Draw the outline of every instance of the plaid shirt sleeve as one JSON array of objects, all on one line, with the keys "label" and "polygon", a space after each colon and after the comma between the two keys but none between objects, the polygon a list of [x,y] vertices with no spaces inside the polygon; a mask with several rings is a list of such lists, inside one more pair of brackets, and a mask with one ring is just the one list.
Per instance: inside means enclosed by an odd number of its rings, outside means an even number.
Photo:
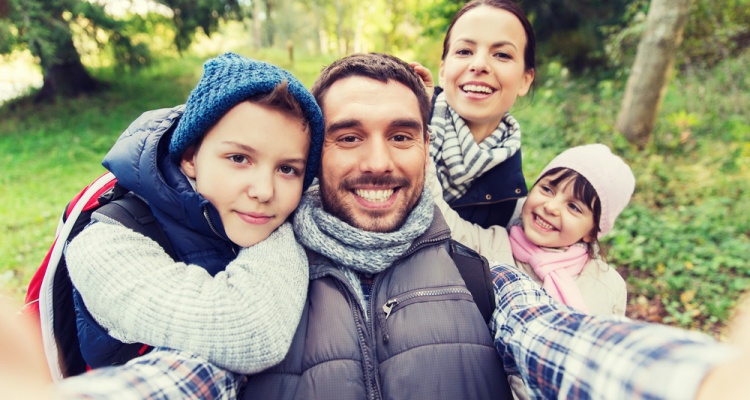
[{"label": "plaid shirt sleeve", "polygon": [[538,284],[512,266],[498,265],[492,267],[497,306],[490,325],[495,337],[495,344],[509,375],[521,375],[530,393],[531,398],[547,399],[562,398],[590,399],[604,398],[611,399],[694,399],[702,380],[711,368],[731,358],[731,346],[720,343],[706,335],[662,325],[636,322],[624,317],[612,316],[593,316],[582,314],[553,300]]},{"label": "plaid shirt sleeve", "polygon": [[244,378],[208,363],[205,359],[186,353],[169,349],[155,349],[151,352],[133,360],[122,366],[109,367],[93,370],[81,375],[63,380],[59,384],[57,389],[61,399],[115,399],[119,400],[154,399],[236,399],[241,385]]}]

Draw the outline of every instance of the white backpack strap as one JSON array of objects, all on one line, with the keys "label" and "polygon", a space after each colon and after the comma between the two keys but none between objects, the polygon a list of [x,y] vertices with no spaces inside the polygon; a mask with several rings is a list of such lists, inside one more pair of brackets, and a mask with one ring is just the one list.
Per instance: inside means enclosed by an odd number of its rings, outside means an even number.
[{"label": "white backpack strap", "polygon": [[58,264],[63,254],[69,235],[84,207],[99,190],[116,178],[109,171],[91,184],[74,205],[65,223],[58,227],[56,239],[53,248],[40,289],[39,300],[40,320],[44,349],[48,365],[52,376],[55,381],[63,379],[62,370],[60,363],[57,344],[54,337],[53,290],[54,278]]}]

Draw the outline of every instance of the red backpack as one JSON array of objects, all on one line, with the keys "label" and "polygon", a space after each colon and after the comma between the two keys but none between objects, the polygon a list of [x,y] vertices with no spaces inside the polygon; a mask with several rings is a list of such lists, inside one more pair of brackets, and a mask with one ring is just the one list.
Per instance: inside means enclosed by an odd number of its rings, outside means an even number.
[{"label": "red backpack", "polygon": [[[80,191],[66,206],[59,221],[55,239],[46,256],[30,281],[22,314],[31,315],[37,319],[41,330],[44,349],[50,371],[54,379],[58,380],[85,372],[88,368],[81,355],[78,340],[75,312],[73,302],[72,285],[63,253],[66,245],[89,224],[91,215],[94,211],[105,214],[126,226],[157,241],[170,255],[174,254],[169,241],[146,203],[118,184],[114,174],[107,172]],[[144,353],[149,347],[142,344],[135,343],[127,346],[130,359]]]}]

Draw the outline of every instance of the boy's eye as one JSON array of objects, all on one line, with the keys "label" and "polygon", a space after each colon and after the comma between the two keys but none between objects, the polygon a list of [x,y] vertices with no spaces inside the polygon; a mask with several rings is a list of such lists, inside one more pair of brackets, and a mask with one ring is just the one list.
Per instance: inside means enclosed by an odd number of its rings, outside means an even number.
[{"label": "boy's eye", "polygon": [[570,203],[569,206],[570,209],[574,212],[578,213],[582,213],[582,212],[581,208],[577,205],[573,203]]},{"label": "boy's eye", "polygon": [[281,166],[279,169],[280,172],[285,175],[299,175],[299,170],[293,167],[289,166]]},{"label": "boy's eye", "polygon": [[241,164],[249,162],[248,158],[246,156],[237,154],[235,154],[229,156],[230,161]]}]

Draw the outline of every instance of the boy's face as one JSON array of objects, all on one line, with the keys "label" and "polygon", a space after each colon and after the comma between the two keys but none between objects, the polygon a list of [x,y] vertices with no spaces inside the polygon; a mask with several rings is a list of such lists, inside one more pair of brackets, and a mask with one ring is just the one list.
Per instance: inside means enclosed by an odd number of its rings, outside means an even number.
[{"label": "boy's face", "polygon": [[307,156],[310,144],[309,134],[301,122],[280,111],[248,102],[242,102],[230,110],[205,136],[199,146],[191,146],[182,156],[181,167],[188,176],[195,179],[197,192],[210,201],[219,212],[226,233],[230,240],[241,247],[248,247],[265,239],[284,222],[300,201]]}]

